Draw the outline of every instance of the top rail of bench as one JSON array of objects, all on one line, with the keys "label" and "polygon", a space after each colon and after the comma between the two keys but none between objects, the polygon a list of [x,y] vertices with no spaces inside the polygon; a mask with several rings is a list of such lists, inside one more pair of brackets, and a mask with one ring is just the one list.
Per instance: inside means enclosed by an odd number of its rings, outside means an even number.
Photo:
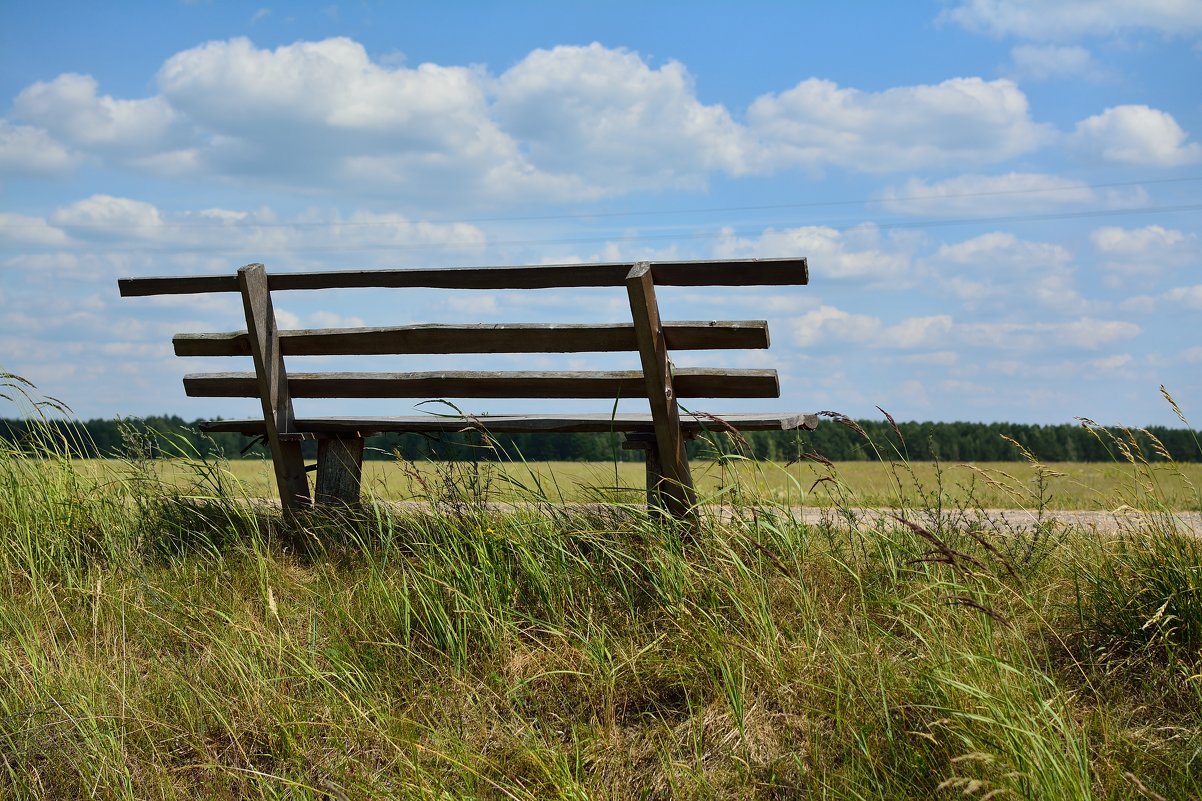
[{"label": "top rail of bench", "polygon": [[[438,268],[268,273],[267,278],[270,291],[345,288],[515,289],[624,286],[626,277],[636,262],[456,268]],[[805,258],[654,262],[651,266],[654,283],[663,286],[760,286],[803,285],[808,283],[808,266]],[[173,276],[118,279],[120,294],[124,297],[240,291],[236,274],[205,276]]]}]

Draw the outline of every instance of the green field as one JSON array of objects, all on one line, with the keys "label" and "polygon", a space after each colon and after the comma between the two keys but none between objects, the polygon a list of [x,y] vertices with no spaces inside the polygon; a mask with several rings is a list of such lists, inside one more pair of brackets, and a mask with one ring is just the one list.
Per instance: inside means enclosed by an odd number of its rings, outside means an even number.
[{"label": "green field", "polygon": [[[752,502],[812,506],[921,507],[941,499],[944,506],[962,505],[1006,509],[1043,507],[1053,509],[1112,510],[1123,505],[1136,506],[1153,499],[1174,509],[1202,509],[1197,487],[1202,487],[1202,464],[1154,464],[1074,463],[1037,466],[1028,462],[983,463],[978,465],[915,463],[842,462],[831,468],[811,461],[792,465],[738,461],[724,465],[709,461],[694,461],[693,469],[700,493],[706,502],[737,503]],[[481,494],[490,500],[612,501],[638,503],[645,480],[642,463],[593,463],[571,462],[454,464],[430,462],[367,461],[363,467],[366,491],[383,500],[421,500],[450,493]],[[213,485],[210,471],[194,462],[163,460],[139,466],[115,460],[97,460],[84,463],[94,475],[118,480],[137,469],[148,469],[170,485],[202,494]],[[219,466],[241,493],[253,497],[275,497],[274,482],[269,461],[233,460]]]}]

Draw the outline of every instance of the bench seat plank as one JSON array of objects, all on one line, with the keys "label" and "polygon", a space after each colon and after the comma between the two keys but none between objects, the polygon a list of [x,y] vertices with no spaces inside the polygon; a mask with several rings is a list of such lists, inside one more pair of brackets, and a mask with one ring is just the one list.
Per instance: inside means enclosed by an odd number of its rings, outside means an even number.
[{"label": "bench seat plank", "polygon": [[[288,391],[293,398],[586,398],[646,398],[648,390],[641,371],[484,372],[355,373],[292,373],[288,379]],[[745,369],[682,368],[673,374],[677,397],[768,398],[779,397],[779,382],[775,370]],[[254,373],[209,373],[185,375],[183,382],[189,397],[258,397],[258,382]]]},{"label": "bench seat plank", "polygon": [[[422,325],[333,329],[284,330],[278,333],[283,355],[378,355],[480,353],[560,353],[634,351],[638,347],[632,323],[608,324],[526,324]],[[668,347],[674,350],[732,349],[764,349],[770,346],[767,321],[668,321],[663,324]],[[250,343],[246,331],[212,333],[181,333],[173,337],[174,350],[177,356],[233,356],[250,354]]]},{"label": "bench seat plank", "polygon": [[[380,417],[296,418],[296,432],[288,436],[303,439],[315,439],[325,435],[366,436],[382,432],[445,433],[474,428],[496,433],[557,433],[654,432],[651,414],[537,414],[533,415],[483,415],[468,417],[433,415]],[[681,426],[686,432],[721,431],[728,426],[741,431],[761,431],[814,430],[818,424],[817,415],[810,413],[739,413],[711,415],[681,412]],[[201,430],[214,433],[229,432],[254,436],[264,434],[263,419],[212,420],[199,425]]]}]

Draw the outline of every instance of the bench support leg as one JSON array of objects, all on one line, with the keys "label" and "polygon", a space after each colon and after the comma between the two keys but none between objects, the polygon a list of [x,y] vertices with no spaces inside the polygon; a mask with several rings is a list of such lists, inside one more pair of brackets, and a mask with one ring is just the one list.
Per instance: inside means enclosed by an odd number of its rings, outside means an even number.
[{"label": "bench support leg", "polygon": [[669,514],[694,526],[698,520],[697,501],[685,448],[676,396],[672,381],[672,371],[657,303],[650,263],[640,262],[631,269],[625,280],[655,434],[653,446],[658,448],[659,470],[662,475],[659,493]]},{"label": "bench support leg", "polygon": [[325,504],[357,505],[360,500],[364,441],[361,437],[319,439],[315,495],[316,503]]},{"label": "bench support leg", "polygon": [[267,274],[263,264],[251,264],[238,270],[238,277],[264,418],[266,437],[271,451],[277,484],[283,509],[288,512],[309,506],[309,488],[299,442],[282,439],[280,435],[294,432],[294,417],[276,319],[274,314]]},{"label": "bench support leg", "polygon": [[[670,494],[671,485],[665,476],[657,438],[653,433],[633,432],[627,435],[622,447],[626,450],[639,450],[644,452],[646,472],[646,500],[649,515],[654,519],[662,519],[671,512],[671,503],[678,500],[675,496]],[[696,437],[692,432],[684,432],[684,440],[690,440]]]}]

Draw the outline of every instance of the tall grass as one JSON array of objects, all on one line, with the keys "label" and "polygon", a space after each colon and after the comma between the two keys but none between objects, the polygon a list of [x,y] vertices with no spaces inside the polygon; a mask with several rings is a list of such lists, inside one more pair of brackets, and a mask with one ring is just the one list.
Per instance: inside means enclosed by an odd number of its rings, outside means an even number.
[{"label": "tall grass", "polygon": [[14,534],[0,541],[0,796],[18,798],[908,798],[1193,798],[1201,794],[1197,551],[1165,517],[1149,514],[1123,537],[1074,530],[1040,540],[1040,559],[1021,559],[1033,531],[1008,532],[974,524],[934,489],[924,509],[904,508],[883,521],[858,518],[854,496],[824,525],[804,526],[787,508],[810,488],[778,506],[746,500],[725,516],[707,515],[692,538],[634,507],[564,508],[550,488],[529,482],[529,504],[502,512],[469,491],[431,486],[429,508],[400,510],[385,503],[289,519],[243,495],[218,463],[194,459],[193,486],[164,485],[134,447],[121,478],[97,480],[51,441],[0,452],[0,525]]}]

